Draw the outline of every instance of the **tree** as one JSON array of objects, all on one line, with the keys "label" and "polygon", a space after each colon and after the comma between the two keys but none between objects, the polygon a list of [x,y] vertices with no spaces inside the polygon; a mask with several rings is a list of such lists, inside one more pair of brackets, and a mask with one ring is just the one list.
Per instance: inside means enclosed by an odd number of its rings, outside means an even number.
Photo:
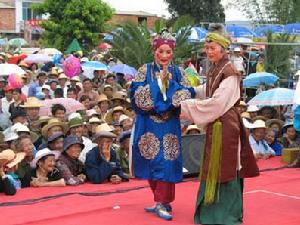
[{"label": "tree", "polygon": [[[277,75],[281,78],[287,78],[291,71],[290,55],[291,56],[292,55],[294,48],[293,46],[283,45],[267,45],[266,48],[266,52],[265,65],[266,71],[273,73]],[[286,34],[273,35],[270,31],[267,35],[267,41],[270,43],[291,43],[295,41],[295,37],[291,37],[290,35]]]},{"label": "tree", "polygon": [[[110,44],[114,47],[110,53],[112,56],[127,64],[136,68],[138,68],[144,64],[153,61],[153,55],[151,43],[153,37],[148,29],[145,24],[141,24],[137,25],[132,23],[126,23],[122,24],[116,31],[112,32],[113,36],[113,40]],[[190,30],[191,26],[187,25],[181,28],[180,33],[178,27],[175,27],[176,22],[174,25],[174,29],[170,28],[168,29],[176,35],[176,48],[174,54],[174,60],[176,64],[190,57],[193,46],[188,44],[187,39],[190,34]],[[159,33],[159,28],[164,28],[165,23],[162,21],[156,23],[157,24],[155,32]],[[178,17],[178,21],[182,20]],[[181,21],[177,23],[183,24]]]},{"label": "tree", "polygon": [[225,22],[225,16],[224,9],[222,5],[220,0],[187,0],[189,1],[183,0],[165,0],[165,2],[169,4],[168,8],[170,13],[171,13],[172,17],[176,17],[185,15],[189,15],[195,19],[197,23],[204,22]]},{"label": "tree", "polygon": [[228,5],[228,7],[234,7],[239,9],[245,13],[248,18],[254,22],[264,24],[270,23],[279,24],[284,24],[298,22],[300,21],[300,12],[299,14],[300,6],[300,0],[242,0],[238,1],[231,0]]},{"label": "tree", "polygon": [[84,50],[88,50],[96,46],[100,42],[99,34],[105,30],[105,24],[112,16],[113,10],[105,3],[100,0],[46,0],[42,3],[33,5],[33,10],[40,14],[49,14],[49,19],[41,24],[45,31],[42,36],[42,40],[41,42],[44,47],[55,47],[64,51],[74,38],[75,38],[79,41]]}]

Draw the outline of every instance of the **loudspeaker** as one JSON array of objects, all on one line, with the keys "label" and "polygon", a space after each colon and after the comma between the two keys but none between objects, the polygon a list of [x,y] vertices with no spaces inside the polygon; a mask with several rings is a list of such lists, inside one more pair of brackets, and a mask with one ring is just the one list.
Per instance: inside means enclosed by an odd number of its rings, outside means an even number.
[{"label": "loudspeaker", "polygon": [[199,175],[200,165],[200,158],[202,153],[203,153],[205,145],[205,134],[196,134],[192,135],[186,135],[182,137],[182,146],[183,162],[183,166],[187,171],[183,171],[184,177],[196,177]]}]

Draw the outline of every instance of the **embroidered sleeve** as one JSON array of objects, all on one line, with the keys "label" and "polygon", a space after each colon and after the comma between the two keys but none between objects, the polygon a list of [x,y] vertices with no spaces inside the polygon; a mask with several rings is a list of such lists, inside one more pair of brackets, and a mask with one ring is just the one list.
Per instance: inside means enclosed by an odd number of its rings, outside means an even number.
[{"label": "embroidered sleeve", "polygon": [[191,84],[188,78],[188,74],[185,72],[183,68],[180,68],[181,75],[182,77],[180,83],[182,85],[187,87],[191,87]]},{"label": "embroidered sleeve", "polygon": [[179,107],[182,100],[183,101],[189,99],[191,99],[192,96],[191,95],[190,91],[189,91],[185,89],[177,91],[176,91],[173,96],[172,99],[172,103],[175,107]]},{"label": "embroidered sleeve", "polygon": [[141,109],[145,111],[151,111],[149,110],[153,109],[154,105],[153,101],[151,97],[151,93],[149,84],[145,86],[142,86],[138,87],[134,94],[135,100],[135,104]]},{"label": "embroidered sleeve", "polygon": [[136,82],[144,82],[146,79],[147,70],[147,66],[145,63],[143,66],[139,68],[134,80]]}]

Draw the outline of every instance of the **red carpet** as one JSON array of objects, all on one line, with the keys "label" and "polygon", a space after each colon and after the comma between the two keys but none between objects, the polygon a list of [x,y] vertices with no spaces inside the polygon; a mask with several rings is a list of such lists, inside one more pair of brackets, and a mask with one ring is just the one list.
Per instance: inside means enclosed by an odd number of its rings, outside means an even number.
[{"label": "red carpet", "polygon": [[[135,180],[119,185],[105,184],[97,185],[87,184],[76,187],[50,188],[29,188],[21,190],[14,196],[10,197],[0,194],[0,207],[2,218],[0,224],[6,225],[15,224],[21,224],[44,225],[52,224],[58,225],[97,224],[144,225],[171,224],[193,224],[193,214],[195,199],[199,184],[196,180],[191,180],[181,183],[176,186],[176,200],[173,205],[174,211],[174,218],[172,222],[163,221],[155,216],[144,212],[143,207],[153,204],[152,195],[148,187],[147,182]],[[262,172],[260,177],[246,180],[245,185],[245,193],[244,198],[245,206],[244,225],[260,225],[264,224],[283,225],[296,225],[300,224],[299,210],[300,206],[300,169],[279,169],[281,170],[268,171]],[[259,166],[264,169],[271,168],[277,168],[282,166],[278,158],[268,160],[260,161]],[[61,194],[65,194],[62,196],[57,196]]]}]

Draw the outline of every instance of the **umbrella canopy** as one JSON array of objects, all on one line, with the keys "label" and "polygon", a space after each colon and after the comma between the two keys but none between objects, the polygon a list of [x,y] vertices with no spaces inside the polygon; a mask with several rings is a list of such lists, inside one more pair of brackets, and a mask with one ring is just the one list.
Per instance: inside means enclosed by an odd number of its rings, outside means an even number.
[{"label": "umbrella canopy", "polygon": [[242,37],[238,37],[237,39],[236,37],[236,42],[239,43],[253,43],[253,40],[249,38]]},{"label": "umbrella canopy", "polygon": [[7,43],[7,39],[0,39],[0,45],[6,45]]},{"label": "umbrella canopy", "polygon": [[300,35],[300,23],[295,23],[291,24],[288,24],[284,26],[285,33],[286,31],[288,34],[295,35]]},{"label": "umbrella canopy", "polygon": [[55,104],[63,104],[66,109],[66,114],[70,114],[75,112],[79,110],[84,110],[85,108],[83,104],[76,100],[71,98],[57,98],[53,99],[48,99],[41,102],[43,105],[40,109],[39,115],[42,116],[52,116],[51,111],[52,106]]},{"label": "umbrella canopy", "polygon": [[10,39],[8,42],[9,45],[14,46],[18,46],[16,47],[20,46],[24,46],[29,44],[28,43],[25,39],[21,38],[13,38],[15,39]]},{"label": "umbrella canopy", "polygon": [[18,63],[23,60],[28,56],[25,54],[20,54],[22,55],[13,56],[8,59],[8,63],[14,64],[18,64]]},{"label": "umbrella canopy", "polygon": [[52,57],[48,56],[50,55],[42,54],[31,54],[27,55],[27,57],[24,61],[28,63],[39,63],[37,64],[42,63],[40,64],[50,62],[52,61]]},{"label": "umbrella canopy", "polygon": [[63,63],[63,69],[65,74],[70,78],[72,78],[72,77],[80,74],[81,70],[81,68],[80,59],[77,58],[72,55],[71,54]]},{"label": "umbrella canopy", "polygon": [[100,43],[102,44],[98,45],[98,48],[104,50],[111,49],[112,47],[110,44],[106,43]]},{"label": "umbrella canopy", "polygon": [[0,76],[7,76],[11,74],[15,74],[20,75],[25,74],[25,71],[21,68],[18,66],[14,64],[0,64]]},{"label": "umbrella canopy", "polygon": [[279,33],[283,33],[284,31],[284,27],[281,25],[264,25],[266,26],[261,26],[257,27],[254,31],[257,35],[258,37],[262,37],[267,36],[265,35],[269,32],[276,33],[278,34]]},{"label": "umbrella canopy", "polygon": [[51,56],[55,56],[53,55],[60,54],[61,56],[62,52],[54,48],[44,48],[46,49],[42,49],[37,53],[44,54]]},{"label": "umbrella canopy", "polygon": [[108,41],[109,43],[109,41],[113,41],[113,35],[109,34],[105,34],[103,39],[104,41]]},{"label": "umbrella canopy", "polygon": [[267,105],[270,106],[289,105],[293,104],[294,98],[295,90],[284,88],[274,88],[260,93],[249,101],[248,104],[249,105],[258,105],[263,106]]},{"label": "umbrella canopy", "polygon": [[255,33],[246,27],[235,25],[227,25],[226,28],[226,30],[231,36],[236,37],[255,37],[256,35]]},{"label": "umbrella canopy", "polygon": [[79,43],[77,39],[73,39],[73,40],[69,46],[68,47],[65,53],[69,54],[73,52],[82,51],[82,50]]},{"label": "umbrella canopy", "polygon": [[207,30],[201,27],[192,27],[191,29],[191,33],[189,37],[188,36],[188,41],[192,43],[195,42],[199,42],[204,41],[205,38],[207,33]]},{"label": "umbrella canopy", "polygon": [[84,70],[86,69],[95,70],[108,70],[108,69],[107,65],[104,64],[98,61],[89,61],[87,62],[86,62],[81,65]]},{"label": "umbrella canopy", "polygon": [[273,74],[264,72],[260,72],[258,73],[253,73],[247,76],[243,81],[243,86],[246,87],[253,87],[258,86],[262,83],[269,85],[273,84],[278,81],[279,77]]},{"label": "umbrella canopy", "polygon": [[118,73],[131,75],[135,75],[137,72],[137,70],[136,69],[125,64],[120,64],[112,66],[109,70],[109,72]]}]

